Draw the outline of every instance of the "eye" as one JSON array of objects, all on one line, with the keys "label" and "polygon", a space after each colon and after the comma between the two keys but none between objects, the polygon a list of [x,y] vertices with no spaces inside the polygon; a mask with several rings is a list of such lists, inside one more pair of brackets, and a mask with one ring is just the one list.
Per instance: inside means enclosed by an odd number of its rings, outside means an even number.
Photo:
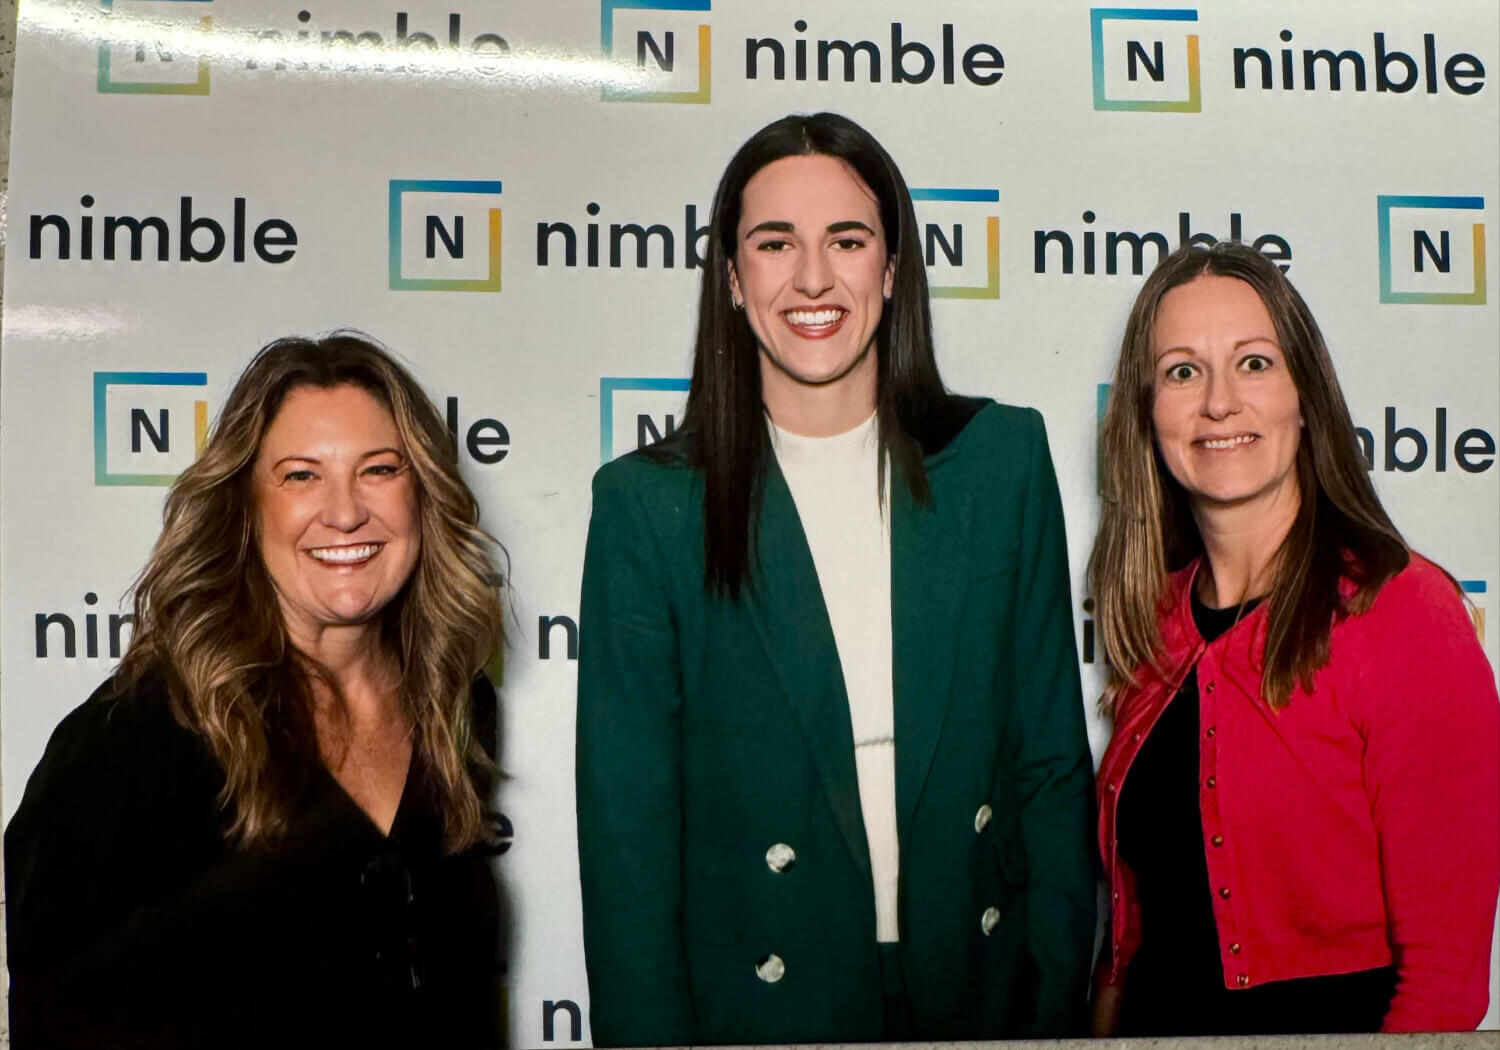
[{"label": "eye", "polygon": [[1165,377],[1169,382],[1182,383],[1190,380],[1198,373],[1195,365],[1185,362],[1178,362],[1168,367],[1165,373]]},{"label": "eye", "polygon": [[833,242],[835,248],[846,251],[855,250],[864,247],[865,243],[863,239],[856,237],[844,237],[838,239]]},{"label": "eye", "polygon": [[1273,366],[1272,360],[1264,355],[1256,354],[1246,355],[1239,365],[1248,372],[1264,372]]},{"label": "eye", "polygon": [[310,469],[294,469],[283,474],[282,479],[283,483],[307,482],[315,479],[315,474]]},{"label": "eye", "polygon": [[791,249],[790,242],[780,239],[769,239],[756,244],[756,250],[764,252],[777,253]]},{"label": "eye", "polygon": [[375,463],[365,468],[364,474],[379,477],[390,477],[398,475],[405,469],[405,465],[400,463]]}]

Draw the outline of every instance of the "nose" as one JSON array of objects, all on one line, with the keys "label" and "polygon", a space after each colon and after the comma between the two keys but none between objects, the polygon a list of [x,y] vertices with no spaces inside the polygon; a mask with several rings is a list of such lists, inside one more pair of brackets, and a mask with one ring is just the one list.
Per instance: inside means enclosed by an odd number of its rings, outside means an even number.
[{"label": "nose", "polygon": [[1240,411],[1241,403],[1234,375],[1214,368],[1208,375],[1204,390],[1203,415],[1215,420],[1222,420]]},{"label": "nose", "polygon": [[799,260],[794,280],[796,290],[810,298],[817,298],[831,289],[833,285],[833,271],[823,251],[819,249],[803,252]]},{"label": "nose", "polygon": [[341,532],[353,532],[368,520],[369,513],[354,477],[333,478],[324,489],[326,497],[320,517],[324,524]]}]

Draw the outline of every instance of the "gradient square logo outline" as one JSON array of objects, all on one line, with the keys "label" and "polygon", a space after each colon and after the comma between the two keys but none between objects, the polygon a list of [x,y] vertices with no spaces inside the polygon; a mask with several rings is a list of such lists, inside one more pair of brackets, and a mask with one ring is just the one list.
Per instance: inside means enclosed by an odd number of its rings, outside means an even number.
[{"label": "gradient square logo outline", "polygon": [[[711,27],[705,23],[697,25],[698,68],[698,87],[691,91],[663,91],[605,86],[601,90],[601,99],[609,101],[625,101],[667,103],[707,104],[711,102]],[[614,14],[621,10],[681,12],[710,12],[712,0],[600,0],[601,14],[601,51],[607,61],[618,61],[614,49]]]},{"label": "gradient square logo outline", "polygon": [[614,395],[622,391],[645,391],[650,392],[673,391],[686,393],[690,387],[690,381],[685,378],[643,377],[600,377],[600,445],[601,463],[609,463],[615,456],[613,447]]},{"label": "gradient square logo outline", "polygon": [[439,193],[488,195],[499,196],[503,186],[499,180],[393,180],[389,184],[389,286],[391,290],[424,291],[500,292],[501,287],[502,228],[500,207],[488,209],[487,226],[488,274],[483,278],[409,278],[402,276],[402,199],[406,193]]},{"label": "gradient square logo outline", "polygon": [[1201,113],[1201,78],[1198,34],[1190,33],[1185,36],[1188,97],[1183,100],[1111,99],[1106,94],[1103,23],[1107,21],[1158,21],[1195,22],[1199,19],[1196,9],[1159,9],[1095,8],[1090,10],[1093,93],[1094,110],[1173,112]]},{"label": "gradient square logo outline", "polygon": [[1481,644],[1485,638],[1485,607],[1479,604],[1481,597],[1487,595],[1487,581],[1480,579],[1460,580],[1460,586],[1472,605],[1469,611]]},{"label": "gradient square logo outline", "polygon": [[[998,299],[1000,294],[999,251],[999,216],[992,214],[985,216],[986,241],[985,252],[987,281],[984,286],[929,286],[929,293],[932,298],[980,299]],[[983,203],[999,203],[999,189],[921,188],[914,188],[909,191],[912,201]]]},{"label": "gradient square logo outline", "polygon": [[[210,91],[210,65],[205,57],[197,61],[196,78],[191,81],[176,83],[158,83],[121,81],[114,79],[112,65],[112,39],[106,39],[99,42],[97,54],[97,93],[196,95],[208,95]],[[206,33],[211,30],[212,18],[204,15],[199,22],[200,31]],[[114,0],[99,0],[102,11],[107,15],[112,15]],[[161,2],[186,3],[211,3],[213,0],[161,0]]]},{"label": "gradient square logo outline", "polygon": [[1481,221],[1472,225],[1474,289],[1469,292],[1422,292],[1396,291],[1393,286],[1391,228],[1391,210],[1398,209],[1484,210],[1484,197],[1476,196],[1379,195],[1377,199],[1380,266],[1380,302],[1399,304],[1480,305],[1486,303],[1485,226]]},{"label": "gradient square logo outline", "polygon": [[[107,396],[110,387],[127,386],[162,386],[207,387],[207,374],[202,372],[125,372],[106,371],[93,373],[93,410],[95,486],[169,486],[176,478],[176,474],[145,474],[111,473],[108,468]],[[208,436],[207,400],[194,399],[194,452],[201,452]]]}]

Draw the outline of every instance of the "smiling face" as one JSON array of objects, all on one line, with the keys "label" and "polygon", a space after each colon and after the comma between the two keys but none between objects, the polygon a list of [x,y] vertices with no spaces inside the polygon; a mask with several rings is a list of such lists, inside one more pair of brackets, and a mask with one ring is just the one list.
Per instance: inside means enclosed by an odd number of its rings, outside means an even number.
[{"label": "smiling face", "polygon": [[253,468],[256,535],[263,562],[275,588],[289,635],[305,649],[327,627],[370,624],[410,578],[420,550],[421,536],[416,483],[391,413],[371,392],[347,385],[327,389],[305,386],[289,391],[262,439]]},{"label": "smiling face", "polygon": [[1296,461],[1303,423],[1298,393],[1278,342],[1275,326],[1263,302],[1249,284],[1234,278],[1205,274],[1166,293],[1158,306],[1151,342],[1154,364],[1153,422],[1156,441],[1169,472],[1185,489],[1196,513],[1220,507],[1252,505],[1280,516],[1296,510],[1299,498]]},{"label": "smiling face", "polygon": [[774,420],[783,421],[778,409],[808,404],[809,395],[834,406],[841,417],[852,413],[855,418],[830,420],[833,432],[859,424],[874,410],[878,364],[873,348],[886,297],[891,294],[894,272],[874,193],[843,160],[825,155],[785,156],[763,167],[746,183],[729,277],[734,300],[742,306],[760,347],[763,399]]}]

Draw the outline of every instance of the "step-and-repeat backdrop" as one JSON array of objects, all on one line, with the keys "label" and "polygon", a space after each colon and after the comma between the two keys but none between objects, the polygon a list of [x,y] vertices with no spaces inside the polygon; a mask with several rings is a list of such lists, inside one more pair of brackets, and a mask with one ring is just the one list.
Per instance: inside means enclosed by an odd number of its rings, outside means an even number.
[{"label": "step-and-repeat backdrop", "polygon": [[[1067,516],[1081,657],[1096,755],[1109,731],[1092,709],[1103,676],[1082,573],[1096,518],[1096,428],[1123,322],[1145,272],[1175,245],[1239,237],[1278,261],[1309,301],[1327,336],[1378,492],[1412,544],[1450,569],[1482,612],[1492,605],[1500,571],[1500,323],[1496,252],[1500,146],[1500,10],[1492,0],[1119,6],[749,0],[560,0],[550,4],[436,0],[21,0],[3,321],[3,561],[3,804],[8,819],[54,724],[105,678],[130,637],[124,596],[157,531],[165,485],[189,461],[241,365],[270,338],[356,325],[399,351],[445,411],[487,525],[511,553],[514,616],[503,690],[503,809],[514,835],[498,865],[510,904],[508,1001],[514,1042],[576,1044],[589,1039],[574,835],[573,734],[578,595],[592,472],[604,461],[672,429],[682,409],[711,192],[731,152],[761,124],[792,111],[839,110],[864,124],[887,146],[916,192],[943,372],[951,388],[1038,407],[1046,416]],[[1483,634],[1493,663],[1500,634],[1492,609]]]}]

